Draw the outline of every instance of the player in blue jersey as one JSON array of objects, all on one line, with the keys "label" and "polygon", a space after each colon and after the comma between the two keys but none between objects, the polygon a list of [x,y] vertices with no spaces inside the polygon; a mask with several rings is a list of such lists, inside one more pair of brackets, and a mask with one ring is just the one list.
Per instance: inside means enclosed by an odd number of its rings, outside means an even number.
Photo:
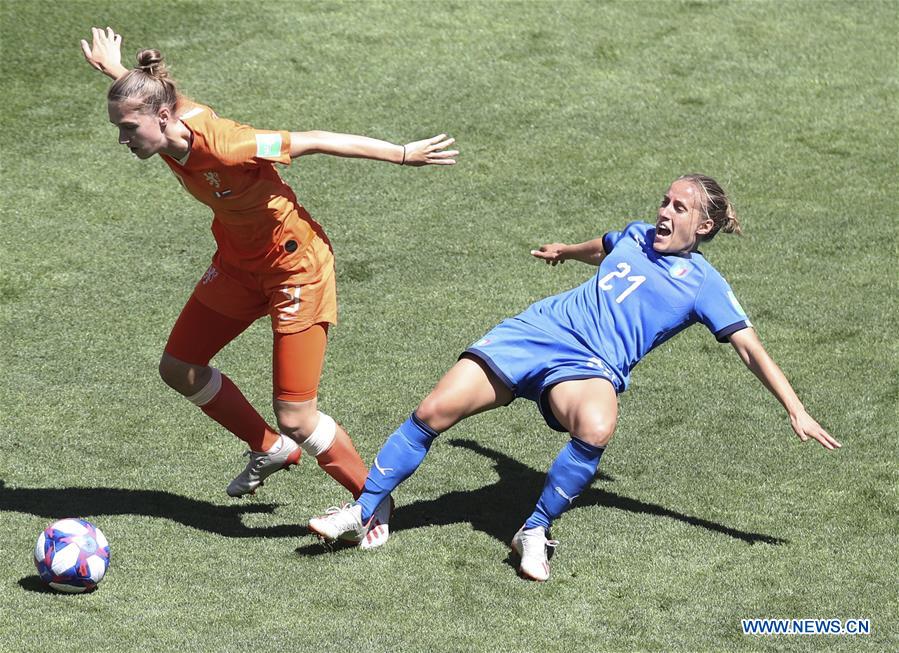
[{"label": "player in blue jersey", "polygon": [[328,541],[340,537],[359,540],[362,549],[378,546],[386,541],[389,527],[372,519],[378,506],[419,466],[436,436],[466,417],[510,403],[517,396],[535,401],[549,427],[572,435],[551,466],[536,507],[510,544],[520,557],[520,574],[541,582],[550,576],[546,549],[557,544],[548,538],[549,527],[591,483],[617,422],[617,394],[627,389],[631,369],[651,350],[697,321],[705,325],[720,342],[729,342],[746,365],[787,410],[793,429],[802,442],[812,438],[831,451],[841,445],[809,415],[783,373],[768,355],[727,282],[699,251],[699,246],[720,231],[731,233],[741,230],[731,204],[718,182],[703,175],[688,175],[675,180],[665,193],[654,225],[634,221],[621,231],[576,245],[548,244],[530,253],[552,265],[571,259],[599,266],[596,276],[570,291],[536,302],[518,316],[505,320],[468,348],[407,420],[388,439],[376,457],[358,501],[309,521],[309,528]]}]

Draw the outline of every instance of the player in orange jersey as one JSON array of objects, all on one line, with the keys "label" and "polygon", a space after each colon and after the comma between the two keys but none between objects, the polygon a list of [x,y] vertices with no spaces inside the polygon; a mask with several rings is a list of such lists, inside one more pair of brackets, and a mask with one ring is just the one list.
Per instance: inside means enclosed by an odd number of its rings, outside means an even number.
[{"label": "player in orange jersey", "polygon": [[[188,192],[212,209],[216,252],[172,329],[158,369],[165,382],[250,446],[250,460],[243,472],[228,485],[227,494],[237,497],[254,492],[270,474],[296,463],[304,449],[326,472],[358,497],[368,472],[347,434],[332,418],[317,410],[316,400],[329,326],[337,320],[333,252],[321,227],[309,215],[275,169],[274,163],[288,164],[295,157],[318,153],[377,160],[412,166],[452,165],[457,151],[447,149],[455,142],[444,135],[402,145],[360,136],[317,131],[296,132],[259,130],[217,116],[210,107],[183,98],[170,78],[158,50],[139,51],[137,67],[128,71],[121,63],[121,37],[111,29],[92,28],[92,43],[80,41],[87,63],[115,80],[107,92],[109,120],[118,128],[119,140],[141,160],[159,154]],[[213,356],[257,319],[269,314],[274,334],[273,378],[274,408],[279,430],[271,428],[228,377],[208,365]]]}]

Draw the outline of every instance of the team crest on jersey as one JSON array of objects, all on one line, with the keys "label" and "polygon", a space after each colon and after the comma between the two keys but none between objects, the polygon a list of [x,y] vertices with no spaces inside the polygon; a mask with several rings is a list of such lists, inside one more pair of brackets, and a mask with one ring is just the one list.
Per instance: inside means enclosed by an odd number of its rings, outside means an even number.
[{"label": "team crest on jersey", "polygon": [[678,279],[684,278],[690,271],[690,264],[683,260],[678,260],[669,268],[668,272],[670,277]]},{"label": "team crest on jersey", "polygon": [[215,188],[221,188],[221,179],[218,173],[211,171],[203,174],[205,179],[209,184]]}]

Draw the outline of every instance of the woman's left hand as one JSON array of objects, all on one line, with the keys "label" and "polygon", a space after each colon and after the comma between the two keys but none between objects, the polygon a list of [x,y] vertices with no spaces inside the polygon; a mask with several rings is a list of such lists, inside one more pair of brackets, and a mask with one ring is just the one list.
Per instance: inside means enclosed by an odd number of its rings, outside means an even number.
[{"label": "woman's left hand", "polygon": [[803,410],[795,415],[791,415],[791,426],[801,441],[805,442],[812,438],[816,440],[823,446],[828,449],[833,450],[841,447],[840,443],[821,427],[819,423]]},{"label": "woman's left hand", "polygon": [[405,159],[402,164],[409,166],[442,165],[452,165],[456,163],[454,157],[460,153],[456,150],[446,150],[456,141],[452,138],[447,138],[446,134],[441,134],[432,138],[405,144]]}]

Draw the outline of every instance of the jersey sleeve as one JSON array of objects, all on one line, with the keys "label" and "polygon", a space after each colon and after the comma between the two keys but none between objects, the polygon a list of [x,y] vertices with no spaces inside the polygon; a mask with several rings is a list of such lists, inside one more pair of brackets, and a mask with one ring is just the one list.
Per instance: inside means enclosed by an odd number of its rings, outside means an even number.
[{"label": "jersey sleeve", "polygon": [[694,309],[698,318],[714,335],[718,341],[723,343],[728,341],[729,336],[738,331],[753,326],[725,279],[714,270],[706,279],[697,295]]},{"label": "jersey sleeve", "polygon": [[219,118],[214,123],[210,141],[212,152],[217,159],[226,165],[250,164],[259,161],[274,162],[284,164],[290,164],[290,131],[259,130],[227,119]]},{"label": "jersey sleeve", "polygon": [[609,254],[615,246],[621,239],[632,235],[639,232],[642,237],[650,226],[646,223],[638,221],[630,222],[622,231],[610,231],[603,235],[602,240],[603,248],[606,254]]}]

